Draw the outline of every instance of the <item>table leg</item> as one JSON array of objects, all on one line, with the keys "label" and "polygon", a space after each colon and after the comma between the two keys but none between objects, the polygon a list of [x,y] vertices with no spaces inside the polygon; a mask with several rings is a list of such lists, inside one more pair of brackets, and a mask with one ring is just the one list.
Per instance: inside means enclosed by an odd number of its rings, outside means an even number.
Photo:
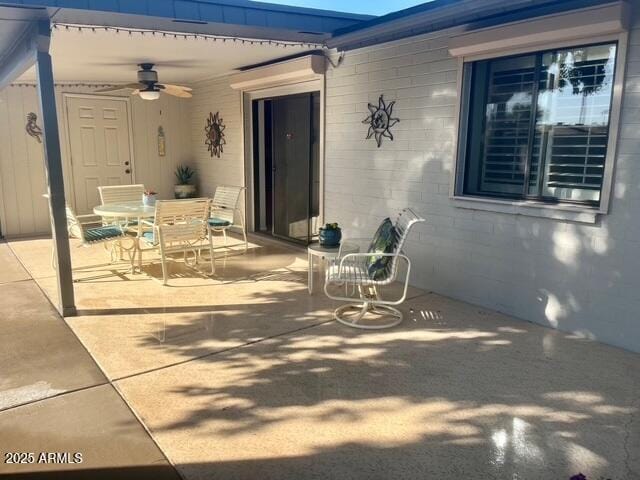
[{"label": "table leg", "polygon": [[308,288],[309,294],[313,294],[313,256],[312,254],[308,252]]}]

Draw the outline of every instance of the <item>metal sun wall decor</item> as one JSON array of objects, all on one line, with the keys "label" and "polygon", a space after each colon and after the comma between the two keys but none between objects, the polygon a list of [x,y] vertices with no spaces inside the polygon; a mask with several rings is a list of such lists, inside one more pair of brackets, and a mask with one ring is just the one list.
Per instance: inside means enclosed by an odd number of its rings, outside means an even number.
[{"label": "metal sun wall decor", "polygon": [[33,112],[27,113],[27,123],[25,127],[26,132],[32,137],[33,137],[39,142],[37,143],[42,143],[41,136],[42,136],[42,132],[41,128],[37,124],[37,115]]},{"label": "metal sun wall decor", "polygon": [[390,102],[387,106],[381,94],[377,106],[370,103],[368,104],[368,108],[371,113],[362,123],[369,124],[369,127],[366,139],[368,139],[374,136],[378,148],[381,146],[382,138],[386,137],[393,141],[394,137],[390,130],[391,127],[400,121],[398,118],[392,118],[392,112],[395,101]]},{"label": "metal sun wall decor", "polygon": [[214,155],[219,158],[223,150],[223,146],[226,142],[224,135],[224,131],[226,127],[223,123],[223,119],[219,115],[219,111],[214,115],[211,111],[207,119],[205,129],[205,141],[212,158]]}]

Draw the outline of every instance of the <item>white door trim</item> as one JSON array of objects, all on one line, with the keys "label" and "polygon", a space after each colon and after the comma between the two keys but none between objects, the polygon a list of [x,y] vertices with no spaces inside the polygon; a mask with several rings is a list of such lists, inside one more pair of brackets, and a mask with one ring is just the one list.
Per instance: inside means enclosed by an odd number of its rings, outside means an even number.
[{"label": "white door trim", "polygon": [[252,100],[297,94],[301,93],[320,92],[320,117],[319,172],[319,214],[318,225],[323,225],[324,219],[325,192],[324,187],[325,165],[325,79],[323,74],[319,78],[309,81],[293,84],[273,87],[251,91],[243,92],[241,101],[244,154],[244,177],[247,200],[245,210],[245,215],[250,232],[255,231],[254,187],[253,156],[253,133]]},{"label": "white door trim", "polygon": [[65,137],[65,141],[67,153],[64,163],[64,168],[68,169],[69,173],[68,182],[69,191],[66,195],[72,206],[76,211],[75,181],[72,160],[70,131],[68,107],[68,98],[100,99],[120,101],[124,102],[127,113],[131,174],[132,183],[136,184],[136,170],[134,154],[133,120],[130,97],[109,95],[70,93],[62,92],[63,102],[63,119],[66,132]]}]

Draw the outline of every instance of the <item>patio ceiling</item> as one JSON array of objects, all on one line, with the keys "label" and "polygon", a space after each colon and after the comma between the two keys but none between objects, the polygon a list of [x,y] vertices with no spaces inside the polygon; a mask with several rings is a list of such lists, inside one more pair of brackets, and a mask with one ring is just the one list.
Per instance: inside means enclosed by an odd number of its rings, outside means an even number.
[{"label": "patio ceiling", "polygon": [[[312,51],[318,45],[287,42],[257,43],[257,40],[246,40],[217,37],[175,37],[170,34],[107,30],[98,27],[94,32],[91,28],[80,29],[60,25],[52,31],[51,51],[56,82],[134,82],[139,63],[150,62],[155,64],[162,82],[175,83],[189,83],[226,74],[245,66],[271,61],[280,58]],[[18,82],[34,82],[36,77],[34,66],[19,77]]]}]

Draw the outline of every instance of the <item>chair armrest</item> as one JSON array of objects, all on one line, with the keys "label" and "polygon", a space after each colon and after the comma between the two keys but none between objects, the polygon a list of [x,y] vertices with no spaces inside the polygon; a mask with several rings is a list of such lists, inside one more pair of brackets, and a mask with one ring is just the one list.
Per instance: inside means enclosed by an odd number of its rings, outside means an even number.
[{"label": "chair armrest", "polygon": [[[351,259],[374,257],[395,257],[403,259],[410,267],[410,261],[408,257],[402,253],[399,252],[391,253],[361,252],[359,253],[350,253],[345,255],[339,259],[338,273],[339,277],[343,271],[344,263],[353,260]],[[393,276],[395,277],[395,272]]]},{"label": "chair armrest", "polygon": [[354,250],[357,252],[368,249],[369,245],[371,242],[371,238],[359,238],[355,237],[353,238],[343,238],[340,244],[340,246],[338,255],[341,259],[344,251],[349,249]]},{"label": "chair armrest", "polygon": [[397,253],[388,253],[366,252],[359,252],[357,253],[350,253],[340,257],[340,269],[342,269],[344,262],[354,258],[379,257],[399,257],[405,259],[406,261],[410,260],[404,254],[396,252]]},{"label": "chair armrest", "polygon": [[82,215],[76,215],[77,220],[78,218],[79,223],[84,225],[89,224],[99,224],[103,221],[99,215],[91,214],[84,214]]}]

